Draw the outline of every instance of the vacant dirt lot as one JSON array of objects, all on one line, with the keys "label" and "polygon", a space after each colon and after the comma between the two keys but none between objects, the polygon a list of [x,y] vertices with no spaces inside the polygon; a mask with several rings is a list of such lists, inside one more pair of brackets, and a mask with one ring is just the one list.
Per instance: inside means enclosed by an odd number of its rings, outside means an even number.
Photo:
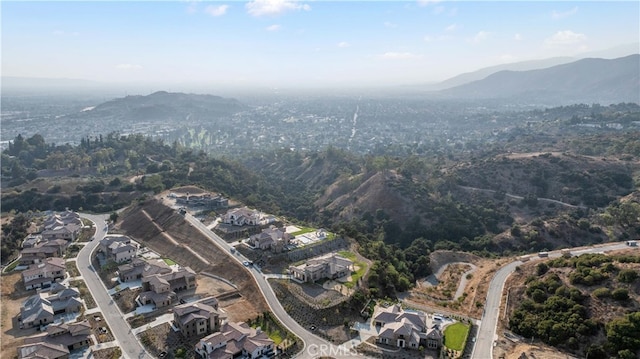
[{"label": "vacant dirt lot", "polygon": [[[492,260],[479,257],[469,253],[446,251],[437,251],[430,254],[432,271],[435,273],[440,267],[450,263],[463,262],[474,264],[477,268],[468,280],[463,297],[455,301],[448,300],[443,296],[434,294],[433,290],[429,291],[426,286],[418,286],[409,292],[407,298],[409,302],[435,309],[442,308],[442,310],[474,318],[480,318],[482,314],[482,307],[484,303],[489,283],[493,275],[500,265],[507,263],[510,260]],[[440,279],[439,288],[446,288],[454,294],[461,278],[460,271],[465,266],[454,265],[447,269]]]},{"label": "vacant dirt lot", "polygon": [[2,333],[0,337],[1,345],[0,357],[5,358],[12,358],[17,356],[16,347],[22,344],[22,338],[37,333],[36,329],[19,329],[17,322],[17,316],[20,312],[20,307],[22,303],[27,297],[36,292],[30,291],[26,291],[23,287],[20,272],[14,272],[10,274],[1,276],[1,291],[0,302],[2,303],[1,318],[1,327]]}]

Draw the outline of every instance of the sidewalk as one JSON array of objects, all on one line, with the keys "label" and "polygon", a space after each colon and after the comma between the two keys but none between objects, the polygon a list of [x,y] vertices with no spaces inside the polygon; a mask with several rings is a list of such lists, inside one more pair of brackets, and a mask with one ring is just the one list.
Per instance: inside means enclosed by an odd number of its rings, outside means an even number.
[{"label": "sidewalk", "polygon": [[137,328],[132,329],[131,331],[133,335],[136,335],[149,329],[165,323],[169,323],[170,325],[173,320],[173,314],[171,313],[167,313],[156,318],[153,322],[149,323]]}]

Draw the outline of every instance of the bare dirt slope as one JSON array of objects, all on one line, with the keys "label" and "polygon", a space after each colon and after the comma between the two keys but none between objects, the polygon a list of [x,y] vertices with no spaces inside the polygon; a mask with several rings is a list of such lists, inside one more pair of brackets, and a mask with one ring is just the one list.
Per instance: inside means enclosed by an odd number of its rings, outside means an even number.
[{"label": "bare dirt slope", "polygon": [[[140,243],[183,266],[189,266],[197,272],[207,272],[224,278],[237,285],[243,300],[250,304],[252,311],[260,313],[269,309],[257,286],[246,269],[236,262],[230,259],[228,254],[222,251],[172,209],[165,206],[157,200],[151,199],[130,208],[122,215],[123,221],[117,225],[122,231]],[[172,238],[183,246],[176,246],[161,232],[160,227]],[[197,253],[211,264],[208,265],[192,253]],[[149,215],[144,215],[143,210]],[[153,222],[149,221],[151,216]],[[191,251],[184,247],[189,247]]]}]

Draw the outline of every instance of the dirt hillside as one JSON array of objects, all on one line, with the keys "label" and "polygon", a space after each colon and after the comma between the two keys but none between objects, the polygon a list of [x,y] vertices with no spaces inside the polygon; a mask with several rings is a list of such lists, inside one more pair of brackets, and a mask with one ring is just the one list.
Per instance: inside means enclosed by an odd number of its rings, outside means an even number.
[{"label": "dirt hillside", "polygon": [[[252,305],[257,313],[267,311],[268,307],[257,286],[246,269],[236,262],[230,259],[228,254],[220,250],[196,229],[187,222],[177,213],[157,200],[153,199],[129,208],[122,216],[123,220],[117,225],[121,230],[135,240],[162,255],[170,258],[182,266],[189,266],[198,273],[207,272],[227,279],[238,286],[239,291],[243,298]],[[179,243],[188,247],[211,264],[207,264],[187,249],[173,244],[157,227],[163,228],[166,234]],[[154,222],[149,221],[150,216]]]}]

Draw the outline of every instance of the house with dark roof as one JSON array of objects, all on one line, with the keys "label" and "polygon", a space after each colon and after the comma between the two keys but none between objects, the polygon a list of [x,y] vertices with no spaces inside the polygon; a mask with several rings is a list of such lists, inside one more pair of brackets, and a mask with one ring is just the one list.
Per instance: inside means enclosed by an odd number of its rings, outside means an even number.
[{"label": "house with dark roof", "polygon": [[207,297],[197,301],[178,305],[173,308],[174,322],[184,336],[188,338],[195,337],[201,337],[210,334],[219,330],[221,323],[221,314],[218,307],[218,300],[214,297]]},{"label": "house with dark roof", "polygon": [[221,327],[220,331],[207,336],[199,340],[195,347],[195,351],[204,359],[238,359],[248,358],[252,359],[261,358],[271,358],[275,356],[275,346],[273,341],[263,332],[258,328],[252,328],[242,321],[237,323],[226,323]]},{"label": "house with dark roof", "polygon": [[44,260],[43,262],[35,264],[31,264],[28,269],[25,270],[21,273],[24,285],[27,290],[38,288],[46,288],[58,280],[64,279],[66,272],[65,260],[62,258],[52,257]]},{"label": "house with dark roof", "polygon": [[68,359],[70,354],[69,350],[62,345],[56,344],[52,344],[44,342],[37,342],[39,343],[28,344],[20,346],[17,349],[18,359]]},{"label": "house with dark roof", "polygon": [[376,338],[376,342],[402,348],[419,349],[421,346],[432,349],[436,349],[442,346],[443,335],[438,327],[428,329],[426,323],[426,316],[423,312],[415,311],[406,311],[398,304],[387,307],[378,306],[375,310],[372,321],[377,330],[378,334]]},{"label": "house with dark roof", "polygon": [[74,288],[70,288],[58,283],[53,283],[47,292],[40,292],[28,298],[23,302],[18,319],[21,328],[42,327],[53,323],[55,315],[81,312],[83,305],[78,290]]},{"label": "house with dark roof", "polygon": [[91,324],[86,320],[80,322],[53,324],[48,325],[44,332],[24,339],[24,344],[29,344],[46,343],[54,345],[61,345],[70,351],[81,348],[90,346],[92,342],[90,337],[91,335]]}]

